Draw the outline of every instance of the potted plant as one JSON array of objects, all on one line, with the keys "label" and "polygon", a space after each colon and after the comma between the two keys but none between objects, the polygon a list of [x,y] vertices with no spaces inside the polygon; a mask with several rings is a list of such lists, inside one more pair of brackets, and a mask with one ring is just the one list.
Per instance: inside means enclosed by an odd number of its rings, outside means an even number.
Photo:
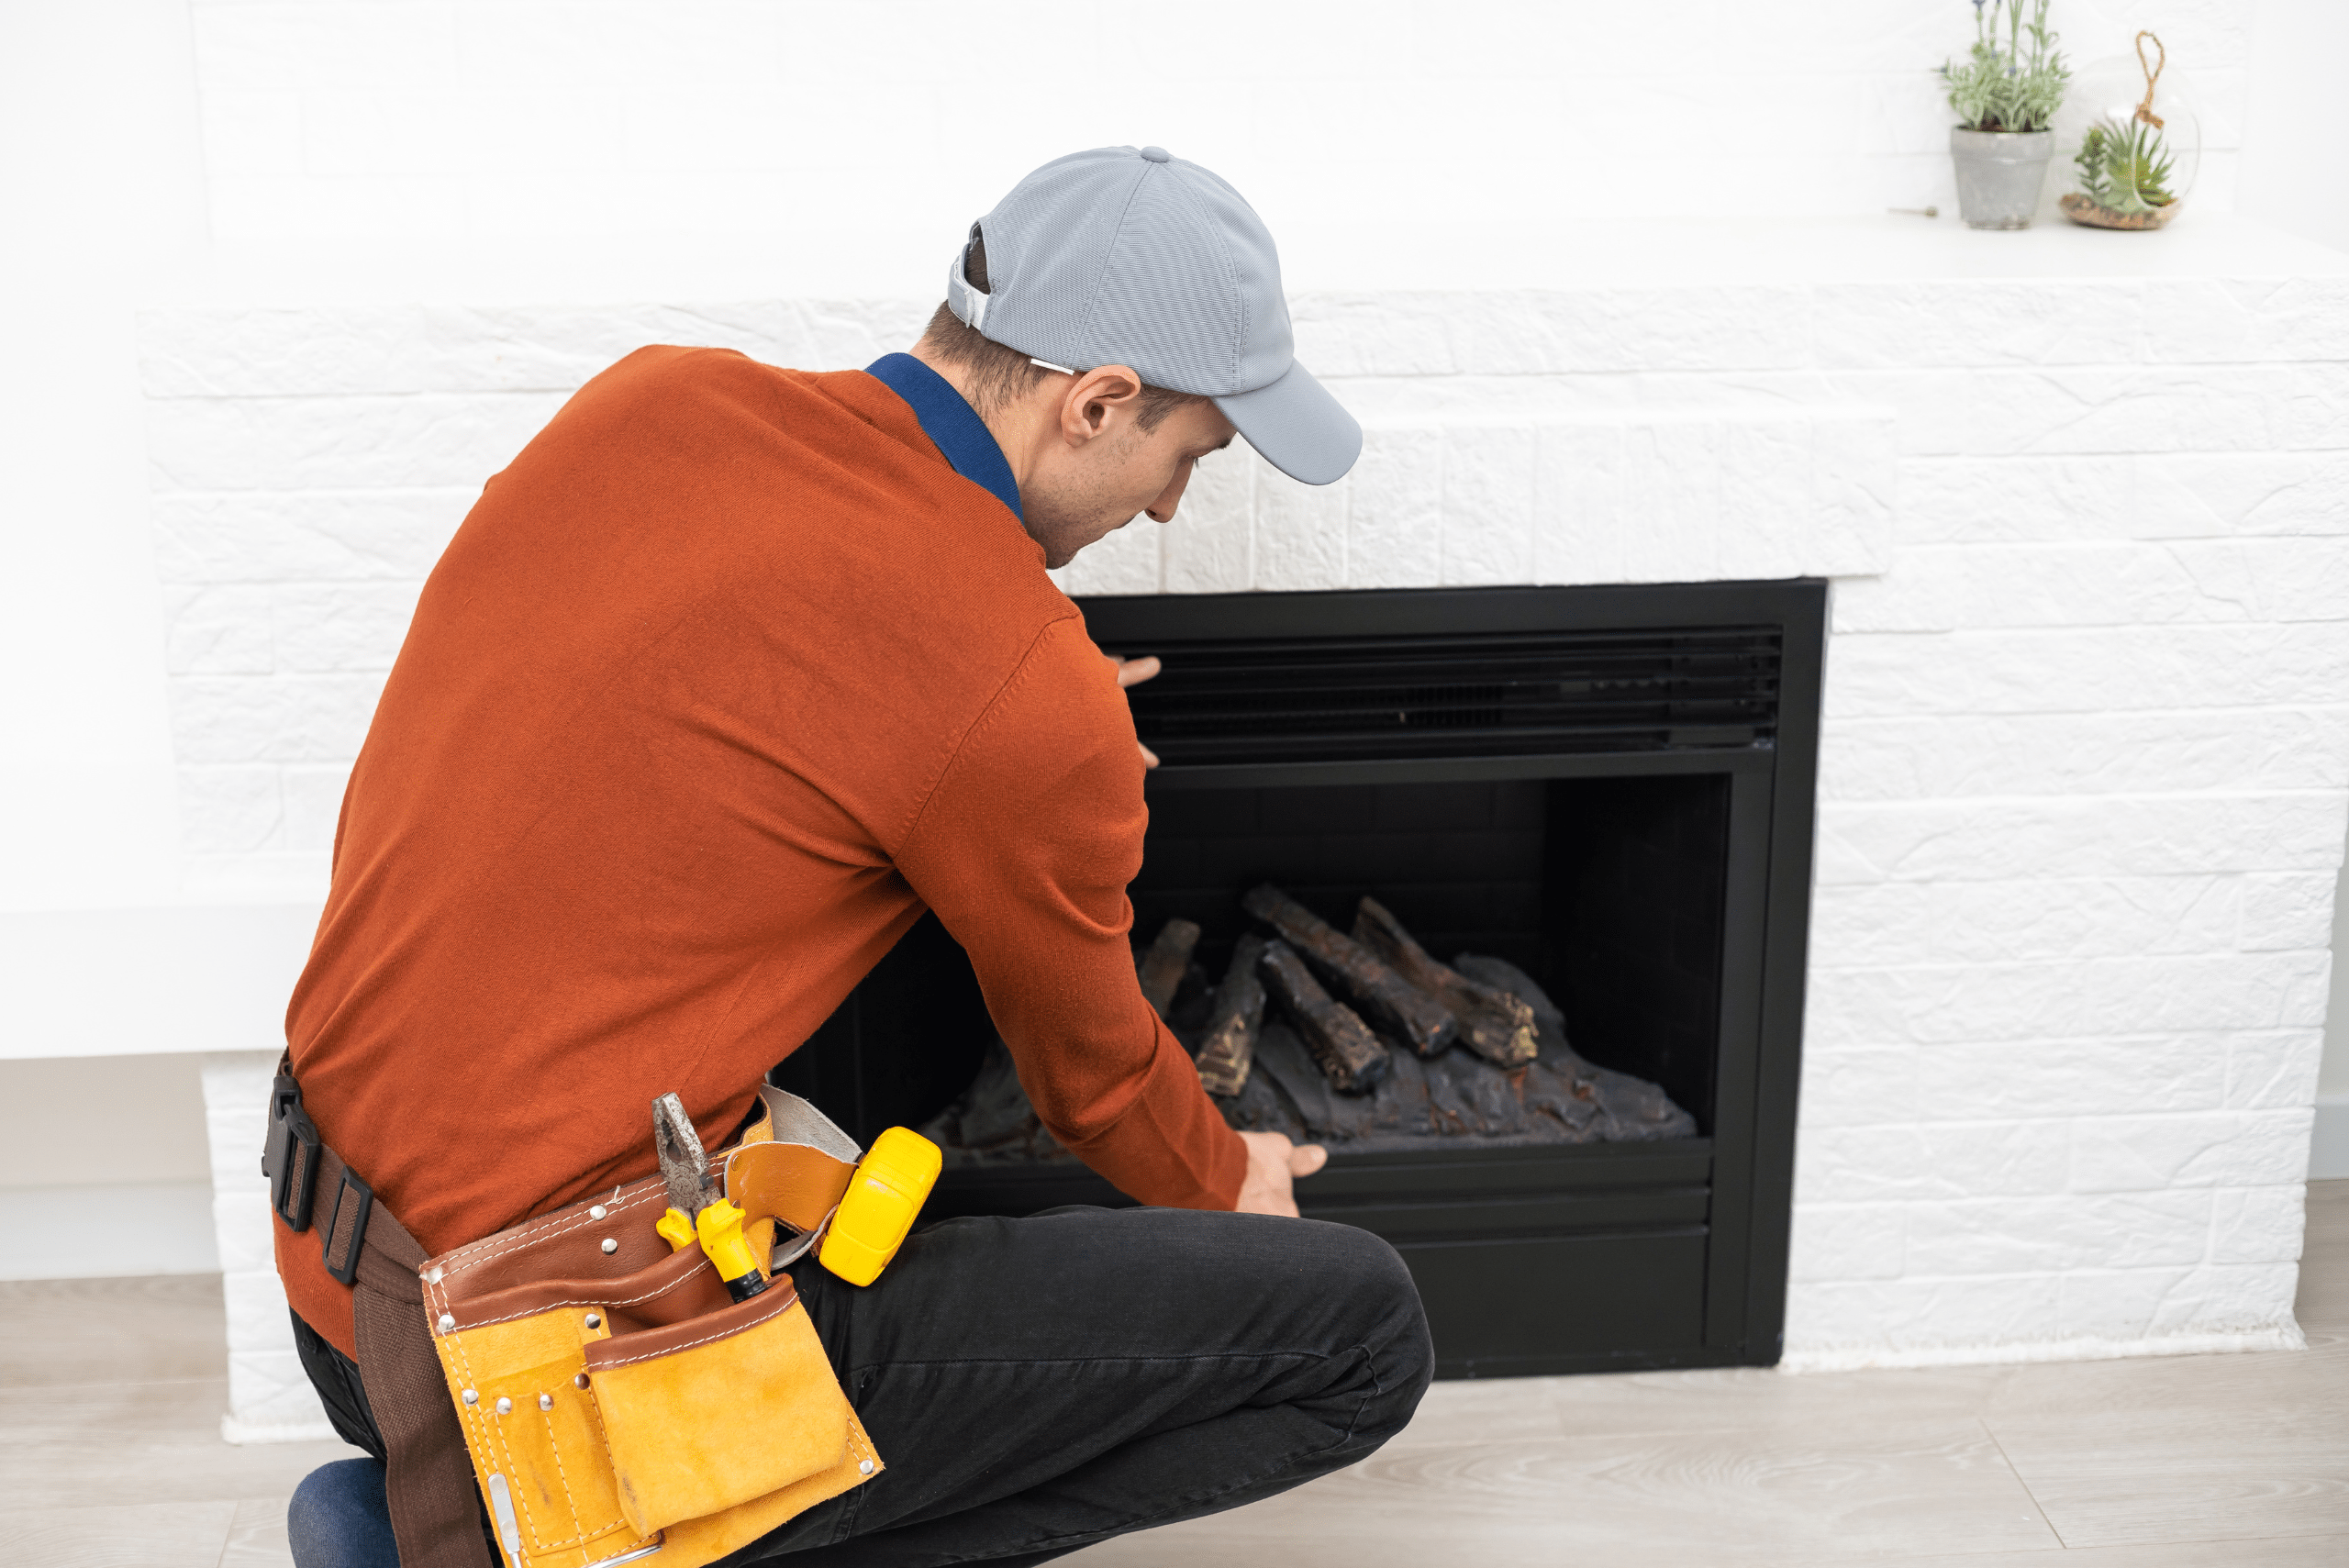
[{"label": "potted plant", "polygon": [[2173,189],[2174,161],[2157,130],[2141,122],[2107,119],[2087,127],[2075,161],[2079,190],[2065,195],[2059,204],[2068,217],[2089,226],[2122,228],[2161,228],[2177,207]]},{"label": "potted plant", "polygon": [[2036,210],[2054,142],[2050,122],[2060,106],[2069,74],[2046,23],[2050,0],[2036,0],[2026,22],[2023,0],[1974,0],[1978,35],[1965,64],[1946,63],[1940,69],[1961,122],[1950,131],[1961,216],[1968,227],[2009,230],[2029,227]]}]

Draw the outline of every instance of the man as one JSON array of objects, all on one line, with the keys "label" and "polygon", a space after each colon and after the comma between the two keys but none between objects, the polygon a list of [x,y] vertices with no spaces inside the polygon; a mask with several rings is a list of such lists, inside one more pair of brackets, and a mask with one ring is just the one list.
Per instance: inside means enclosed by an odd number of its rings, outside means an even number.
[{"label": "man", "polygon": [[[1323,1154],[1224,1126],[1183,1050],[1138,992],[1125,889],[1141,862],[1144,762],[1119,688],[1154,667],[1105,659],[1045,572],[1141,513],[1169,521],[1195,464],[1238,435],[1302,481],[1334,482],[1359,452],[1359,428],[1294,360],[1272,239],[1222,181],[1153,147],[1080,152],[1037,170],[976,226],[949,271],[949,297],[914,352],[831,375],[779,371],[722,350],[645,349],[590,383],[485,491],[429,582],[346,795],[328,906],[287,1018],[292,1065],[319,1133],[431,1254],[650,1172],[650,1101],[674,1090],[712,1148],[745,1121],[765,1069],[807,1037],[927,906],[965,947],[1041,1117],[1065,1146],[1149,1208],[944,1222],[916,1234],[876,1284],[858,1290],[802,1262],[793,1279],[886,1470],[740,1553],[835,1563],[1037,1562],[1116,1533],[1238,1506],[1363,1457],[1408,1418],[1430,1373],[1418,1297],[1393,1251],[1360,1230],[1298,1220],[1290,1188]],[[279,1228],[279,1256],[306,1363],[345,1436],[381,1455],[353,1357],[351,1293],[324,1272],[315,1242]]]}]

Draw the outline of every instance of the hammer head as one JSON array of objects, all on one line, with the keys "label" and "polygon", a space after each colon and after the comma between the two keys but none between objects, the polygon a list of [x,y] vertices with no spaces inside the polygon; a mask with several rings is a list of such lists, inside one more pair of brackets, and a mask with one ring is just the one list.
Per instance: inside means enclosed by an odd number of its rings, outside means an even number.
[{"label": "hammer head", "polygon": [[716,1197],[707,1179],[707,1161],[703,1146],[677,1095],[673,1091],[652,1101],[655,1150],[671,1203],[690,1219]]}]

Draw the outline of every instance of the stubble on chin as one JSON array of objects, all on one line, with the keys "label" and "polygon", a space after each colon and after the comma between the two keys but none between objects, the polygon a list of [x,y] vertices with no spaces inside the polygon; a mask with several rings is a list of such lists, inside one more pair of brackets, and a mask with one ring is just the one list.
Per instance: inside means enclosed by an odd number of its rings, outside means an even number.
[{"label": "stubble on chin", "polygon": [[1119,484],[1142,438],[1138,431],[1128,431],[1112,452],[1101,455],[1101,463],[1072,473],[1064,473],[1022,495],[1022,508],[1026,529],[1043,548],[1048,568],[1056,569],[1069,564],[1082,550],[1141,516],[1148,501],[1134,499],[1130,484]]},{"label": "stubble on chin", "polygon": [[1106,523],[1097,517],[1069,516],[1049,506],[1027,508],[1026,530],[1042,547],[1048,570],[1067,566],[1084,550],[1132,520],[1131,517]]},{"label": "stubble on chin", "polygon": [[1040,521],[1031,521],[1028,531],[1042,548],[1047,570],[1056,570],[1069,565],[1092,539],[1072,532],[1064,527],[1055,528]]}]

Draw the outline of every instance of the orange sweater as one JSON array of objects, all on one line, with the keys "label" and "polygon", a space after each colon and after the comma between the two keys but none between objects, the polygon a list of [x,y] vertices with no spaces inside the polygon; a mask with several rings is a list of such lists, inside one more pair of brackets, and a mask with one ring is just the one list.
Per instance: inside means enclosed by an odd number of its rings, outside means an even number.
[{"label": "orange sweater", "polygon": [[[804,1040],[928,906],[970,952],[990,1008],[1045,1124],[1098,1173],[1146,1203],[1231,1207],[1245,1156],[1138,987],[1127,934],[1146,819],[1134,729],[1112,670],[1005,506],[950,468],[899,396],[868,374],[781,372],[725,350],[641,350],[591,382],[487,488],[432,573],[351,776],[337,836],[330,897],[286,1021],[295,1070],[320,1132],[432,1253],[653,1170],[649,1102],[674,1088],[707,1139],[725,1138],[748,1112],[763,1073]],[[317,1237],[277,1225],[278,1264],[296,1312],[351,1353],[350,1294],[323,1273]]]}]

